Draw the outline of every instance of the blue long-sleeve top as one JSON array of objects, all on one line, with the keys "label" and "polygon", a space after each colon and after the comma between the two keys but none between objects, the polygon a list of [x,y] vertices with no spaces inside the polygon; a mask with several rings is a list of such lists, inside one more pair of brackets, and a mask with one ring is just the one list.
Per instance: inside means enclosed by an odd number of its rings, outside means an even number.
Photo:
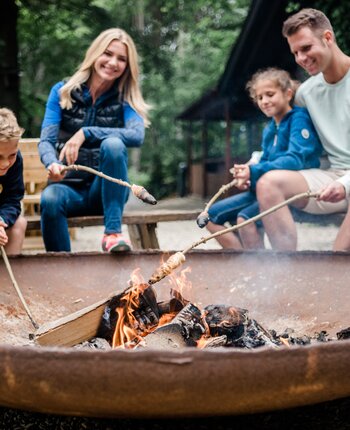
[{"label": "blue long-sleeve top", "polygon": [[296,106],[288,112],[277,126],[274,120],[271,120],[264,129],[262,140],[262,147],[263,153],[259,163],[254,165],[250,165],[250,171],[251,189],[255,190],[258,179],[265,173],[271,170],[299,170],[319,167],[321,163],[319,159],[322,153],[322,146],[307,110]]},{"label": "blue long-sleeve top", "polygon": [[20,152],[18,151],[15,163],[10,168],[4,176],[0,176],[0,217],[10,228],[15,223],[21,212],[21,204],[20,204],[24,194],[23,171],[23,161]]},{"label": "blue long-sleeve top", "polygon": [[[94,126],[93,121],[94,116],[92,112],[97,109],[99,105],[106,96],[106,93],[97,98],[94,104],[92,104],[92,98],[89,89],[86,85],[82,85],[82,93],[87,105],[86,121],[82,128],[86,141],[90,143],[103,140],[108,137],[116,137],[120,138],[126,147],[140,147],[144,140],[145,130],[143,118],[125,101],[123,103],[124,128],[110,127],[100,127]],[[65,83],[64,81],[60,81],[52,87],[47,101],[45,113],[41,129],[39,148],[39,152],[42,163],[47,167],[53,163],[61,163],[58,159],[56,151],[56,143],[57,145],[62,115],[62,109],[60,105],[60,90]]]}]

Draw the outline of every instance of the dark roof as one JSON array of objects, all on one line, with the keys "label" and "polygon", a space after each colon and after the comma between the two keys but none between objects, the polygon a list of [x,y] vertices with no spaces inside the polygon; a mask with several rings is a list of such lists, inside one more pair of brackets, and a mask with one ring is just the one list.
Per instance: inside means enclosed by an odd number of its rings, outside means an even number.
[{"label": "dark roof", "polygon": [[[178,115],[177,119],[186,120],[220,120],[225,119],[225,100],[229,105],[230,118],[234,120],[247,120],[262,116],[250,100],[244,86],[255,71],[261,68],[276,66],[290,71],[293,76],[297,75],[299,70],[289,49],[288,43],[281,33],[283,23],[288,15],[285,10],[289,0],[252,0],[248,14],[239,37],[233,47],[224,71],[220,78],[216,88],[209,91]],[[305,1],[300,3],[304,6],[311,2]]]}]

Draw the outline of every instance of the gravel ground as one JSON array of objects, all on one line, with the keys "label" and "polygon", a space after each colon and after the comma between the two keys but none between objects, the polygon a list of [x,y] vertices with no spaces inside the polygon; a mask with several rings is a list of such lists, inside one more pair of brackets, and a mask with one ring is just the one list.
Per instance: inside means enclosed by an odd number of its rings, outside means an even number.
[{"label": "gravel ground", "polygon": [[[194,221],[182,221],[178,222],[167,222],[159,223],[157,229],[157,234],[161,250],[181,250],[185,248],[189,245],[205,236],[209,235],[208,231],[199,229]],[[337,226],[317,226],[309,224],[298,224],[298,250],[331,250],[335,238],[338,230]],[[76,230],[76,239],[72,241],[72,251],[76,252],[83,251],[100,251],[103,232],[103,227],[89,227]],[[198,246],[197,249],[220,249],[220,246],[215,239],[211,239],[205,244]],[[123,232],[128,235],[126,226],[123,226]],[[266,244],[269,247],[268,241]]]},{"label": "gravel ground", "polygon": [[350,429],[350,398],[325,403],[269,413],[224,417],[213,417],[190,419],[146,420],[118,419],[102,419],[78,417],[57,416],[25,412],[12,409],[0,408],[0,430],[20,430],[24,429],[41,430],[147,430],[275,430],[345,430]]}]

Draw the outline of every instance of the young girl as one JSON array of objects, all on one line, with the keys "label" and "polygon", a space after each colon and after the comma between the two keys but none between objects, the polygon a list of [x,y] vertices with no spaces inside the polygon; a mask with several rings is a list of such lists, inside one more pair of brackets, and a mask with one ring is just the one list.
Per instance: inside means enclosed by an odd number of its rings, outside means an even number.
[{"label": "young girl", "polygon": [[[320,163],[319,159],[322,149],[319,139],[306,109],[296,106],[292,107],[292,101],[298,84],[292,80],[288,72],[275,68],[268,68],[256,72],[246,86],[250,96],[264,114],[272,119],[263,130],[262,141],[262,156],[259,163],[234,164],[234,175],[238,182],[237,188],[243,192],[222,200],[213,205],[209,211],[210,220],[207,227],[210,232],[214,233],[223,229],[226,222],[239,224],[259,213],[259,208],[255,193],[256,184],[260,177],[270,170],[298,170],[319,167]],[[231,232],[216,238],[224,248],[264,248],[263,238],[258,229],[256,224],[253,223],[239,230],[240,239]]]}]

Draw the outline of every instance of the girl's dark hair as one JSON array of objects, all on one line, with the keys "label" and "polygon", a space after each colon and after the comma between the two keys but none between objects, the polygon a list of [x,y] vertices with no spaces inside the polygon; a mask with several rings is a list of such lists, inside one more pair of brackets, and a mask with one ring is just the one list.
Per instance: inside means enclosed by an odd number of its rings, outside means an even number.
[{"label": "girl's dark hair", "polygon": [[261,80],[268,80],[273,82],[284,92],[291,88],[293,94],[293,98],[300,83],[299,81],[293,80],[288,72],[282,69],[270,67],[271,68],[262,69],[258,70],[251,78],[246,85],[246,88],[252,100],[256,103],[256,90],[255,90],[257,82]]}]

